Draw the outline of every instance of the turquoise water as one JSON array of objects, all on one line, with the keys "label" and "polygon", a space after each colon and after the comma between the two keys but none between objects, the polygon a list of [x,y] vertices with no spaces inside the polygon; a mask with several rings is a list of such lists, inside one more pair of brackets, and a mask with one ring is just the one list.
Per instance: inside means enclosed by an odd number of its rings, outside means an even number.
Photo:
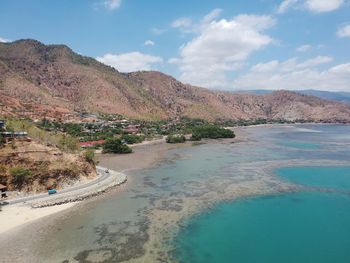
[{"label": "turquoise water", "polygon": [[275,171],[279,176],[294,183],[323,188],[333,189],[334,193],[325,193],[316,191],[292,193],[270,196],[257,197],[221,204],[211,211],[190,219],[175,240],[176,253],[175,257],[181,262],[203,263],[208,262],[237,262],[241,263],[262,262],[306,263],[310,262],[327,263],[333,262],[342,263],[350,263],[350,167],[339,166],[341,167],[296,167],[280,168]]},{"label": "turquoise water", "polygon": [[350,166],[341,166],[337,167],[293,167],[281,168],[277,169],[276,173],[283,178],[294,183],[317,187],[326,188],[349,190],[350,192]]},{"label": "turquoise water", "polygon": [[292,147],[292,148],[305,149],[315,149],[320,148],[320,144],[314,143],[300,142],[296,141],[294,142],[290,142],[282,143],[283,146]]},{"label": "turquoise water", "polygon": [[177,257],[180,262],[203,263],[207,262],[214,263],[234,262],[245,263],[263,262],[268,263],[307,263],[311,262],[326,263],[336,262],[341,263],[350,263],[350,257],[350,197],[345,195],[318,193],[304,193],[290,194],[260,198],[255,198],[222,204],[209,213],[203,214],[192,219],[177,239]]}]

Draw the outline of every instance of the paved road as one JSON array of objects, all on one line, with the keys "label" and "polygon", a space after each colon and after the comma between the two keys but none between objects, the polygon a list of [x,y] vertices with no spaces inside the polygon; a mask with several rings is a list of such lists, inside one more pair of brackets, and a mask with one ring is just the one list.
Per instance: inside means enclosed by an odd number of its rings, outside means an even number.
[{"label": "paved road", "polygon": [[[87,183],[80,185],[70,187],[59,190],[56,194],[52,195],[52,197],[56,197],[60,196],[64,194],[73,193],[76,191],[80,191],[85,188],[89,188],[93,186],[101,183],[109,179],[111,175],[112,174],[106,172],[107,168],[102,167],[98,166],[96,170],[99,175],[96,179]],[[31,196],[20,198],[15,199],[11,199],[3,201],[4,204],[11,205],[20,203],[24,203],[32,201],[37,201],[41,199],[47,199],[49,195],[46,193],[42,194],[32,195]]]}]

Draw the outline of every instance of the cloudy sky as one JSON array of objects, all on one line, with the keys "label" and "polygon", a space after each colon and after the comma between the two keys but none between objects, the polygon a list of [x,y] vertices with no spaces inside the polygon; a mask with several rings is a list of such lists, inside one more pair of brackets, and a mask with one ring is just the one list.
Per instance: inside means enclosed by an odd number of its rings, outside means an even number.
[{"label": "cloudy sky", "polygon": [[183,82],[214,89],[235,90],[262,89],[314,89],[336,91],[350,91],[350,0],[193,0],[178,0],[174,1],[148,0],[58,0],[46,1],[0,0],[0,42],[8,42],[24,38],[34,38],[47,44],[56,43],[65,44],[81,54],[94,57],[122,72],[145,70],[158,70],[174,76]]}]

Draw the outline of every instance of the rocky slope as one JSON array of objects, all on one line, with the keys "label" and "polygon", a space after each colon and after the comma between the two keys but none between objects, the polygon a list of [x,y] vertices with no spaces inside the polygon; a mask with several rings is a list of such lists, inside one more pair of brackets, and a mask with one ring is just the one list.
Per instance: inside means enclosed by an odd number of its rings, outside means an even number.
[{"label": "rocky slope", "polygon": [[229,93],[209,90],[184,84],[171,77],[159,72],[139,72],[124,74],[91,58],[80,56],[64,45],[46,45],[34,40],[20,40],[10,43],[0,43],[0,113],[8,115],[38,117],[49,116],[57,118],[69,118],[80,112],[94,112],[117,113],[133,118],[154,119],[162,119],[183,116],[206,119],[211,121],[219,119],[255,119],[259,118],[270,119],[306,119],[312,121],[350,121],[350,106],[309,96],[286,91],[280,91],[262,95]]},{"label": "rocky slope", "polygon": [[0,183],[8,186],[8,191],[19,190],[27,192],[43,192],[49,186],[59,189],[66,185],[70,185],[80,180],[85,180],[96,176],[96,172],[94,164],[87,162],[83,156],[75,154],[64,153],[55,147],[43,145],[33,141],[16,141],[14,144],[10,143],[0,149]]}]

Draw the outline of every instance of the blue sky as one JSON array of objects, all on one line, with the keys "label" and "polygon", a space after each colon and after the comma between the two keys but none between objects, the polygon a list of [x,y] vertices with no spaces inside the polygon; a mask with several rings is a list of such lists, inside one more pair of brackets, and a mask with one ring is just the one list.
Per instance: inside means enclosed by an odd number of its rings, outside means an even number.
[{"label": "blue sky", "polygon": [[172,1],[156,0],[51,0],[0,0],[0,41],[4,42],[27,38],[33,38],[48,44],[66,44],[78,53],[96,58],[103,63],[108,64],[123,72],[142,70],[159,70],[175,77],[186,83],[216,89],[234,90],[251,89],[313,89],[350,91],[350,0],[181,0]]}]

